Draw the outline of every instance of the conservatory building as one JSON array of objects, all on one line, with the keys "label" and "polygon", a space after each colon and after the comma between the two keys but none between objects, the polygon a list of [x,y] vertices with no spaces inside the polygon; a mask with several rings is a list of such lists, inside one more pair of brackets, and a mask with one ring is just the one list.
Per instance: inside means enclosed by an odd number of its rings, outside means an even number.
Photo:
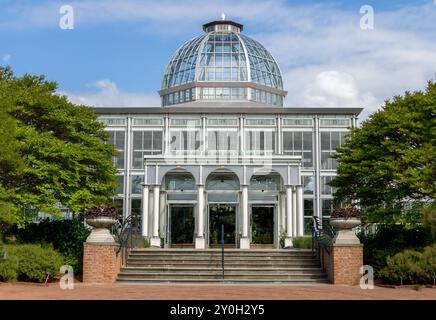
[{"label": "conservatory building", "polygon": [[174,54],[167,65],[160,92],[162,106],[150,107],[114,107],[94,108],[110,135],[110,141],[119,152],[113,160],[118,172],[117,202],[125,217],[132,216],[138,217],[140,232],[154,247],[205,249],[220,245],[222,236],[226,247],[246,249],[292,247],[293,238],[310,233],[311,217],[328,218],[333,207],[332,187],[327,184],[335,175],[337,164],[332,157],[336,148],[342,144],[349,129],[356,125],[361,108],[296,108],[283,106],[285,95],[280,69],[272,55],[257,41],[243,34],[243,25],[232,21],[220,20],[203,25],[204,33],[183,44]]}]

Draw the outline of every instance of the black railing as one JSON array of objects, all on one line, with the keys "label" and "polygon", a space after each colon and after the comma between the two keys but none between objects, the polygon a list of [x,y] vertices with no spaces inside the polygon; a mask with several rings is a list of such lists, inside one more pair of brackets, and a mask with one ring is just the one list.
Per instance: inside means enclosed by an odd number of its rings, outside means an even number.
[{"label": "black railing", "polygon": [[321,251],[323,250],[330,254],[330,247],[332,240],[334,236],[334,232],[330,225],[326,224],[323,226],[321,225],[319,217],[314,217],[312,217],[312,227],[312,251],[316,251],[320,259],[321,257]]},{"label": "black railing", "polygon": [[222,274],[222,278],[224,281],[225,274],[224,257],[224,224],[221,224],[221,258]]},{"label": "black railing", "polygon": [[117,251],[117,256],[121,253],[121,262],[124,267],[127,263],[127,259],[130,249],[135,246],[134,240],[134,236],[140,236],[140,229],[138,223],[139,219],[135,216],[128,216],[128,217],[119,219],[113,228],[113,232],[116,236],[120,245]]}]

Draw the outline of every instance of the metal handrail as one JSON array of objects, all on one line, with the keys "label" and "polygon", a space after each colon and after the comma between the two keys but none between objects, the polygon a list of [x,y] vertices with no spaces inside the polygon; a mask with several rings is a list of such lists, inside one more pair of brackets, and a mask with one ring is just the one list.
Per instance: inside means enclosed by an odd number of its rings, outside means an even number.
[{"label": "metal handrail", "polygon": [[225,275],[224,258],[224,224],[221,224],[221,257],[222,274],[222,278],[224,281]]},{"label": "metal handrail", "polygon": [[[321,225],[319,217],[313,216],[312,219],[313,224],[312,225],[312,251],[317,251],[319,256],[320,254],[320,250],[323,250],[330,254],[330,246],[331,240],[333,237],[333,230],[328,227],[325,226],[325,228],[321,227]],[[330,241],[326,242],[326,237]]]},{"label": "metal handrail", "polygon": [[119,246],[116,253],[117,255],[121,252],[122,255],[121,260],[123,266],[125,266],[127,262],[127,258],[129,249],[133,247],[132,230],[132,223],[133,217],[129,216],[119,221],[118,221],[114,228],[119,240]]}]

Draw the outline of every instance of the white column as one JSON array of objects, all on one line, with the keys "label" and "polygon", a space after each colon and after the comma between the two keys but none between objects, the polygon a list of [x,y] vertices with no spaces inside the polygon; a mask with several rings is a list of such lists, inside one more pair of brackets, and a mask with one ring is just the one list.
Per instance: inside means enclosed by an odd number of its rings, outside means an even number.
[{"label": "white column", "polygon": [[297,195],[296,188],[294,185],[292,195],[292,222],[293,220],[292,227],[292,233],[293,237],[297,237],[297,226],[298,228],[297,219]]},{"label": "white column", "polygon": [[149,198],[149,186],[145,184],[143,184],[142,197],[142,236],[144,237],[148,237],[148,218]]},{"label": "white column", "polygon": [[198,212],[197,223],[198,221],[197,228],[198,226],[197,232],[197,236],[195,240],[195,248],[198,249],[205,249],[204,227],[204,186],[199,184],[198,189],[198,195],[197,202]]},{"label": "white column", "polygon": [[160,186],[156,184],[153,188],[153,232],[150,245],[153,247],[159,247],[161,246],[160,242],[159,231],[159,210],[160,190]]},{"label": "white column", "polygon": [[286,233],[285,244],[285,248],[292,247],[292,229],[293,223],[292,218],[293,214],[292,213],[293,207],[292,203],[293,201],[292,192],[292,187],[287,185],[286,190]]},{"label": "white column", "polygon": [[248,223],[248,186],[243,184],[242,189],[242,237],[240,240],[240,248],[243,249],[249,249],[250,247],[250,241],[248,233],[249,226]]},{"label": "white column", "polygon": [[303,236],[304,234],[304,210],[303,205],[304,207],[303,190],[303,186],[299,185],[301,186],[297,186],[296,190],[297,196],[297,219],[298,223],[297,232],[297,236]]}]

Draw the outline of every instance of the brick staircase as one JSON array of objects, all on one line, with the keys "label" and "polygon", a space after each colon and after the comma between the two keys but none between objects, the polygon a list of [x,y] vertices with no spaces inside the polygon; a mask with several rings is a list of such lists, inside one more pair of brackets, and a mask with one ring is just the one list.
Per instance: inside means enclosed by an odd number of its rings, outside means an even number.
[{"label": "brick staircase", "polygon": [[217,283],[221,282],[232,283],[328,283],[327,275],[322,270],[316,257],[312,251],[302,249],[280,250],[267,250],[263,249],[251,250],[225,249],[225,278],[222,280],[221,257],[221,251],[217,249],[196,250],[192,249],[132,249],[128,257],[127,265],[121,269],[117,279],[117,283]]}]

